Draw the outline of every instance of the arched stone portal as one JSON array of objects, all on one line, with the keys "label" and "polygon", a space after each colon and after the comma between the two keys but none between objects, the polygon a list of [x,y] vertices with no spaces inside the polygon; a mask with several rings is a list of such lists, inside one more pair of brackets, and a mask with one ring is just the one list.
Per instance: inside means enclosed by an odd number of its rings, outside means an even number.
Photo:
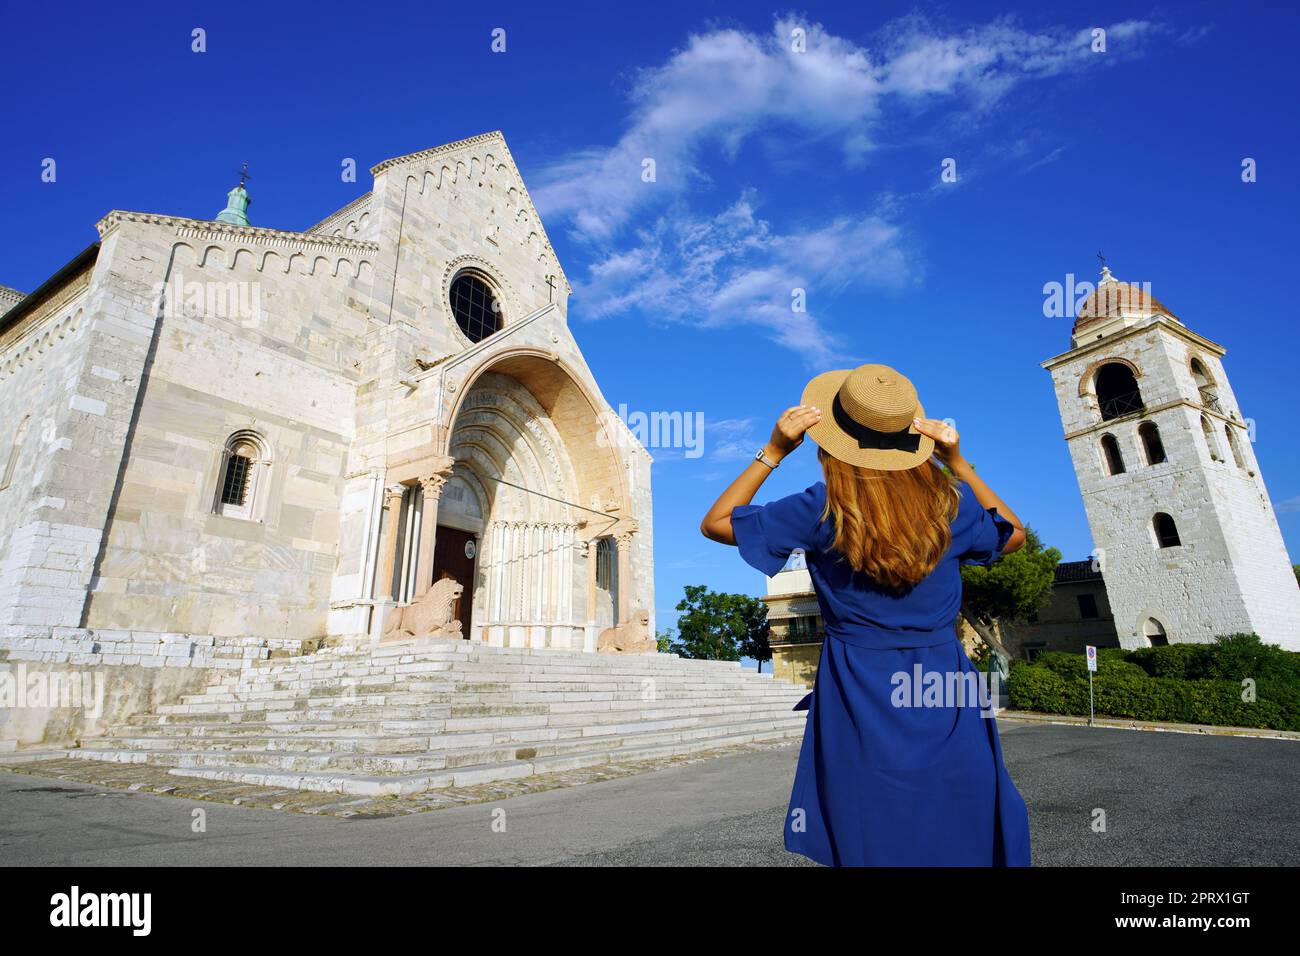
[{"label": "arched stone portal", "polygon": [[484,362],[465,377],[463,387],[443,394],[456,399],[444,425],[445,444],[431,461],[440,475],[404,493],[410,532],[397,531],[394,594],[399,603],[414,599],[440,577],[454,577],[466,589],[456,610],[466,638],[496,645],[595,650],[599,631],[627,621],[634,614],[630,542],[635,530],[621,450],[599,409],[604,408],[569,371],[552,357],[532,350],[509,353]]}]

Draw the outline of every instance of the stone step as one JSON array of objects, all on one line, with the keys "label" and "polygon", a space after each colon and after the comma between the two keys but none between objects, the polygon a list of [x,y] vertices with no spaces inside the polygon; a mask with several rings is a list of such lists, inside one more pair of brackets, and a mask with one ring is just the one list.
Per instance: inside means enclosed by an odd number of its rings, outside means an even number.
[{"label": "stone step", "polygon": [[[159,706],[158,713],[170,715],[228,713],[267,710],[297,710],[334,705],[345,706],[403,706],[436,705],[469,700],[482,694],[507,695],[506,701],[520,705],[555,702],[572,705],[587,702],[644,700],[646,688],[639,686],[613,690],[550,688],[495,688],[490,691],[480,691],[463,684],[457,691],[417,692],[398,687],[384,693],[330,694],[295,697],[258,698],[253,700],[188,698],[182,703]],[[654,688],[655,699],[670,700],[686,697],[741,696],[751,699],[788,698],[798,699],[803,694],[790,689],[791,685],[772,684],[736,690],[712,687],[701,689],[676,687]]]},{"label": "stone step", "polygon": [[743,732],[724,737],[684,742],[628,747],[621,750],[599,750],[457,768],[443,772],[396,775],[341,774],[330,771],[306,772],[278,772],[251,768],[233,769],[173,768],[170,773],[180,776],[259,786],[367,796],[410,794],[433,789],[470,786],[504,780],[602,765],[613,761],[628,762],[671,756],[682,756],[739,744],[796,739],[803,733],[802,724],[789,729]]},{"label": "stone step", "polygon": [[[206,710],[195,713],[163,714],[168,723],[204,722],[215,718],[233,721],[274,721],[287,725],[302,721],[392,719],[418,719],[449,713],[447,703],[396,704],[390,701],[382,704],[360,702],[288,709],[238,710]],[[565,700],[549,702],[550,713],[578,715],[633,710],[647,703],[638,696],[619,700]],[[764,698],[736,698],[756,704],[768,700],[778,701],[786,707],[792,707],[803,694],[793,696]],[[660,705],[672,703],[673,698],[654,701]],[[709,700],[718,698],[710,696],[702,699]],[[679,700],[701,699],[686,697]]]},{"label": "stone step", "polygon": [[598,655],[579,652],[502,648],[452,641],[420,641],[376,648],[330,648],[299,657],[249,661],[241,669],[222,671],[207,688],[118,725],[69,754],[82,759],[149,763],[182,775],[342,793],[405,793],[628,760],[684,754],[755,741],[798,739],[807,717],[791,709],[805,690],[726,662],[690,661],[664,655]]},{"label": "stone step", "polygon": [[318,753],[411,754],[463,750],[476,747],[522,747],[601,736],[638,734],[768,720],[779,721],[801,717],[783,709],[762,712],[701,714],[641,715],[637,721],[596,725],[553,726],[535,723],[492,727],[461,727],[453,723],[421,733],[412,732],[379,734],[337,730],[302,732],[293,734],[261,733],[228,734],[218,729],[203,735],[127,735],[85,740],[81,749],[88,751],[180,752],[200,745],[205,753]]},{"label": "stone step", "polygon": [[184,739],[211,739],[219,737],[250,737],[373,736],[495,731],[540,727],[559,729],[593,727],[628,723],[635,720],[651,721],[678,718],[790,714],[792,703],[788,701],[705,703],[686,701],[665,706],[659,704],[586,713],[468,714],[458,710],[411,720],[362,720],[295,722],[291,723],[260,721],[239,722],[166,723],[114,726],[105,737],[85,739],[83,746],[103,749],[104,742],[127,738]]},{"label": "stone step", "polygon": [[371,675],[353,678],[304,679],[291,681],[223,683],[186,696],[186,699],[227,699],[233,697],[244,699],[275,699],[296,695],[310,689],[318,693],[341,693],[382,691],[396,686],[428,690],[449,689],[467,684],[482,685],[494,683],[509,687],[527,686],[542,688],[573,689],[586,687],[601,688],[640,688],[646,686],[704,689],[728,689],[773,686],[775,682],[752,678],[696,675],[639,676],[617,675],[534,675],[520,676],[464,668],[439,673],[437,681],[429,675]]},{"label": "stone step", "polygon": [[385,659],[379,653],[329,661],[318,661],[311,658],[296,658],[287,662],[275,661],[255,663],[239,676],[263,679],[297,678],[305,675],[324,676],[359,676],[389,668],[404,672],[430,666],[459,667],[466,664],[515,674],[532,672],[585,674],[604,673],[631,675],[699,674],[703,673],[741,675],[755,679],[771,679],[771,673],[761,675],[742,667],[736,662],[706,661],[688,661],[675,658],[581,654],[559,657],[547,652],[532,651],[515,657],[479,654],[420,654]]},{"label": "stone step", "polygon": [[178,769],[256,769],[272,772],[329,772],[342,775],[382,776],[387,775],[409,775],[490,765],[591,752],[625,751],[637,747],[660,746],[672,753],[675,747],[761,735],[793,736],[803,728],[803,714],[792,714],[783,717],[675,727],[635,725],[607,734],[582,735],[572,738],[499,744],[487,740],[475,741],[466,746],[412,753],[289,752],[279,751],[224,751],[205,749],[200,751],[70,750],[70,756],[124,763],[144,763]]},{"label": "stone step", "polygon": [[362,683],[304,681],[300,685],[268,687],[244,686],[209,688],[197,693],[182,695],[180,703],[206,702],[274,700],[291,699],[301,696],[303,692],[308,690],[316,696],[381,693],[386,693],[398,689],[407,692],[426,693],[455,692],[461,684],[453,680],[404,680],[396,677],[389,681],[368,680]]}]

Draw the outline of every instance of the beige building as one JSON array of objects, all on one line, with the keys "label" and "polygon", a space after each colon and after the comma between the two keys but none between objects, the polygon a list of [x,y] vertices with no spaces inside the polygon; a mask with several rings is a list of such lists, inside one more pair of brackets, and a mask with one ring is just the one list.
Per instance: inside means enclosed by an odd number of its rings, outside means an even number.
[{"label": "beige building", "polygon": [[4,290],[0,320],[0,469],[0,647],[77,661],[108,653],[111,663],[199,664],[250,638],[263,647],[326,639],[380,640],[395,608],[411,604],[447,577],[463,590],[449,609],[467,639],[495,646],[595,650],[601,630],[620,624],[654,634],[650,457],[607,404],[568,326],[569,285],[502,135],[494,132],[379,163],[370,190],[308,230],[249,226],[242,181],[216,221],[115,210],[97,222],[98,239],[29,296]]},{"label": "beige building", "polygon": [[1050,600],[1023,623],[1002,626],[997,630],[1003,644],[1012,657],[1031,661],[1040,652],[1049,650],[1084,654],[1087,645],[1118,648],[1119,644],[1102,574],[1094,559],[1060,563],[1056,568]]},{"label": "beige building", "polygon": [[803,554],[796,550],[782,571],[766,579],[766,595],[761,598],[767,606],[770,629],[769,641],[772,652],[773,673],[775,678],[811,687],[815,680],[824,632],[820,610]]}]

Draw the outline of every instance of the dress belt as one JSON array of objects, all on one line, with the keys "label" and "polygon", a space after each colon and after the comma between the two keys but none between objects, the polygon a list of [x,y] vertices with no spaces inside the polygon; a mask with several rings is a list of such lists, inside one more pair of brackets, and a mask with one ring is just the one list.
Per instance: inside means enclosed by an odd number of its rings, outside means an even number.
[{"label": "dress belt", "polygon": [[900,649],[941,646],[957,639],[955,623],[932,630],[913,630],[874,628],[861,626],[835,630],[827,629],[826,636],[844,643],[867,649]]}]

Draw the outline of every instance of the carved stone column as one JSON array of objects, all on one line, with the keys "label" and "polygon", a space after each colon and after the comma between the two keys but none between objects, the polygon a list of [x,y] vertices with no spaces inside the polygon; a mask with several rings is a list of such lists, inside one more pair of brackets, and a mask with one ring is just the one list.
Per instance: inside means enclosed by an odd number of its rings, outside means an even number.
[{"label": "carved stone column", "polygon": [[[446,464],[430,475],[420,479],[423,495],[419,552],[416,564],[417,578],[415,598],[421,598],[432,585],[433,563],[437,516],[439,500],[451,472],[451,463],[449,458]],[[458,582],[467,589],[472,588],[473,582]]]},{"label": "carved stone column", "polygon": [[631,604],[632,596],[632,575],[630,553],[634,528],[617,533],[616,542],[618,559],[617,582],[617,624],[623,624],[630,620],[633,609]]},{"label": "carved stone column", "polygon": [[579,554],[585,561],[587,575],[586,590],[586,624],[590,626],[596,624],[596,607],[597,575],[596,566],[598,554],[598,547],[593,539],[585,539],[580,542],[579,549]]},{"label": "carved stone column", "polygon": [[384,529],[381,545],[381,559],[379,569],[379,577],[375,589],[375,598],[381,600],[395,600],[396,596],[393,590],[393,579],[397,551],[400,546],[398,539],[398,529],[400,522],[400,505],[405,489],[404,485],[396,484],[385,487],[383,504],[384,516]]}]

